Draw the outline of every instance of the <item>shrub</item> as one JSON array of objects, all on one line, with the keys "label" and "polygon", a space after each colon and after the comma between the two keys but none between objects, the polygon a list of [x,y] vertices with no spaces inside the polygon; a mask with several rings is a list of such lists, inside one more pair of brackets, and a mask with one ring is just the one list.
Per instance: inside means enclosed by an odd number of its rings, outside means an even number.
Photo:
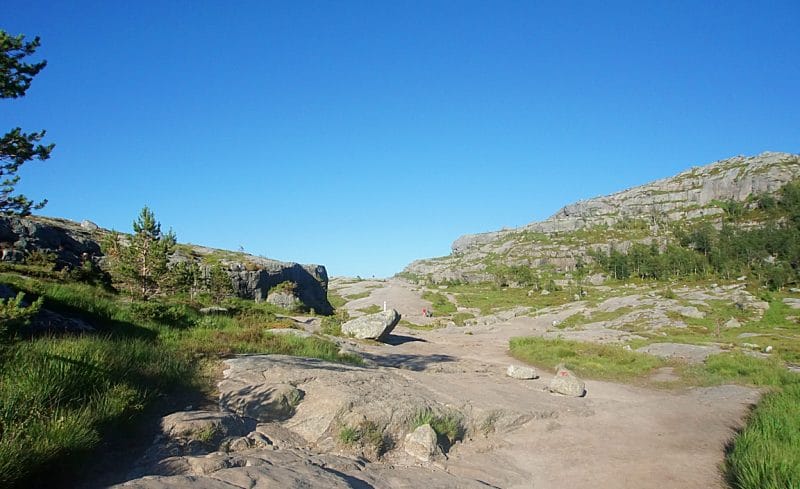
[{"label": "shrub", "polygon": [[198,312],[189,306],[184,304],[168,304],[150,301],[152,302],[133,302],[130,307],[130,311],[135,318],[140,321],[148,321],[160,323],[164,325],[182,328],[190,327],[197,323],[199,316]]},{"label": "shrub", "polygon": [[15,298],[4,299],[0,299],[0,341],[10,335],[16,334],[20,328],[26,326],[32,317],[38,313],[44,299],[41,297],[28,306],[24,306],[24,300],[25,294],[20,291]]}]

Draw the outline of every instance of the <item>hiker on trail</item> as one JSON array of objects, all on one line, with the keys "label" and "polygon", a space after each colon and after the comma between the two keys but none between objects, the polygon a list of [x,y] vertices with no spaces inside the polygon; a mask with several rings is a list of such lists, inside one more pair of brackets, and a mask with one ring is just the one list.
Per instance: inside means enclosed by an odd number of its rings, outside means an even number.
[{"label": "hiker on trail", "polygon": [[428,317],[428,313],[426,308],[424,308],[423,307],[422,312],[423,317]]}]

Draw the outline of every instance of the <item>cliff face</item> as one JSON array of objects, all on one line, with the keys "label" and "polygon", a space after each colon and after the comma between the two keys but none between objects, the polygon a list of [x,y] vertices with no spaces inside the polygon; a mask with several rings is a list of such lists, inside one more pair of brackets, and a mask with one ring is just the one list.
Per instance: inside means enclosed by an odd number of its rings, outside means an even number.
[{"label": "cliff face", "polygon": [[723,212],[718,203],[732,200],[744,202],[751,196],[775,192],[785,183],[800,177],[800,155],[784,153],[765,153],[752,157],[735,157],[685,171],[677,175],[609,195],[569,204],[544,221],[536,222],[514,229],[461,236],[452,245],[452,254],[448,257],[414,261],[403,272],[439,281],[455,280],[478,281],[491,278],[485,269],[489,263],[513,265],[548,266],[569,271],[579,257],[585,258],[589,249],[608,249],[611,245],[623,250],[633,242],[649,242],[661,239],[666,224],[677,221],[691,222],[703,219],[712,219]]},{"label": "cliff face", "polygon": [[[321,314],[328,314],[334,311],[327,298],[328,275],[324,266],[313,264],[304,265],[267,259],[238,252],[232,252],[193,245],[179,245],[172,259],[176,261],[185,260],[195,260],[202,266],[211,259],[220,263],[230,276],[234,290],[239,297],[260,301],[267,298],[268,290],[282,282],[289,281],[296,283],[295,293],[302,304]],[[101,264],[103,256],[100,245],[103,237],[110,232],[88,221],[79,223],[63,219],[34,216],[24,218],[0,216],[0,258],[4,261],[22,261],[28,253],[37,250],[55,253],[58,267],[78,267],[84,259],[92,259]]]}]

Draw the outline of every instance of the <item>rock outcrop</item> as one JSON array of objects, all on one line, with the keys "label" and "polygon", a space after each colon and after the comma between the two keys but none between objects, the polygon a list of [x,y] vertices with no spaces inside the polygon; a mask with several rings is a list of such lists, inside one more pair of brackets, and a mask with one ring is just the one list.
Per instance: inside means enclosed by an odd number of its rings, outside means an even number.
[{"label": "rock outcrop", "polygon": [[[273,260],[241,253],[215,249],[194,245],[180,245],[175,252],[171,261],[194,260],[207,269],[208,260],[219,262],[230,276],[235,293],[240,297],[260,301],[266,299],[271,289],[284,282],[293,282],[293,293],[301,305],[320,314],[330,314],[333,310],[327,298],[328,275],[324,266],[313,264],[309,265]],[[55,254],[56,268],[79,267],[86,259],[91,260],[102,267],[103,257],[100,242],[110,232],[89,221],[78,223],[69,220],[38,216],[20,217],[0,216],[0,257],[4,261],[24,261],[31,252],[38,251]]]},{"label": "rock outcrop", "polygon": [[[162,419],[160,434],[129,476],[132,480],[113,487],[149,489],[178,488],[207,489],[227,487],[381,488],[438,487],[479,488],[494,487],[474,479],[455,475],[433,464],[418,465],[436,458],[441,452],[436,433],[429,424],[413,429],[408,422],[419,412],[443,413],[452,410],[444,403],[452,401],[403,376],[388,370],[339,364],[313,359],[273,355],[238,356],[225,361],[224,379],[220,384],[220,411],[188,411],[171,414]],[[292,388],[307,392],[302,398],[293,398],[290,415],[280,405],[261,408],[257,406],[259,398],[272,405],[278,390],[291,395]],[[351,427],[354,433],[366,425],[380,436],[343,445],[341,432]],[[495,412],[491,420],[501,427],[505,420]],[[378,443],[383,448],[367,450],[369,443]],[[478,419],[464,418],[465,423],[476,424]],[[508,413],[511,419],[519,418],[519,413]],[[475,410],[474,415],[488,415]]]},{"label": "rock outcrop", "polygon": [[586,260],[590,250],[608,251],[612,246],[623,252],[635,242],[660,244],[667,223],[672,221],[706,219],[719,220],[723,212],[718,203],[727,200],[744,201],[751,196],[775,192],[784,184],[800,177],[800,155],[768,152],[752,157],[739,156],[685,171],[675,176],[609,195],[569,204],[544,221],[531,223],[519,228],[462,236],[453,242],[451,256],[432,259],[418,260],[407,266],[404,273],[434,282],[460,281],[475,282],[490,280],[493,276],[487,268],[488,263],[537,267],[551,267],[561,271],[571,271],[579,259]]},{"label": "rock outcrop", "polygon": [[99,243],[102,236],[98,229],[90,229],[74,222],[63,219],[49,218],[34,216],[22,218],[16,217],[0,216],[0,247],[2,251],[2,261],[23,261],[28,253],[38,250],[47,252],[54,253],[58,264],[62,266],[79,266],[86,257],[98,257],[102,255]]}]

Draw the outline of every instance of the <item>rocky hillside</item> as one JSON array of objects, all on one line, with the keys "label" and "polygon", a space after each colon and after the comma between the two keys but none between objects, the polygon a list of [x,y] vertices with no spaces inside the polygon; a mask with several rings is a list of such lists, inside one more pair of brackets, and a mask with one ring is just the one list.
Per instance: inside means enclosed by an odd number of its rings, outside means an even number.
[{"label": "rocky hillside", "polygon": [[685,222],[689,224],[705,220],[720,222],[725,204],[732,201],[753,205],[756,196],[774,193],[785,184],[800,177],[800,155],[768,152],[752,157],[740,156],[693,168],[674,176],[605,196],[569,204],[544,221],[531,223],[522,227],[459,237],[452,245],[452,253],[447,257],[419,260],[406,267],[403,274],[437,282],[450,281],[476,282],[492,279],[491,269],[493,265],[523,265],[563,272],[571,270],[579,259],[588,259],[589,250],[627,249],[633,243],[664,243],[669,233],[670,223]]},{"label": "rocky hillside", "polygon": [[[240,297],[258,301],[267,299],[270,289],[283,282],[292,282],[297,284],[293,292],[303,305],[321,314],[330,314],[333,309],[327,298],[328,275],[324,266],[277,261],[240,252],[234,252],[187,244],[179,244],[171,261],[192,260],[205,267],[218,262],[231,278],[234,291]],[[0,216],[0,259],[9,262],[20,262],[33,252],[39,251],[54,254],[57,268],[80,266],[84,260],[91,259],[102,266],[103,258],[100,243],[110,231],[99,227],[90,221],[78,223],[64,219],[35,216],[23,218]]]}]

